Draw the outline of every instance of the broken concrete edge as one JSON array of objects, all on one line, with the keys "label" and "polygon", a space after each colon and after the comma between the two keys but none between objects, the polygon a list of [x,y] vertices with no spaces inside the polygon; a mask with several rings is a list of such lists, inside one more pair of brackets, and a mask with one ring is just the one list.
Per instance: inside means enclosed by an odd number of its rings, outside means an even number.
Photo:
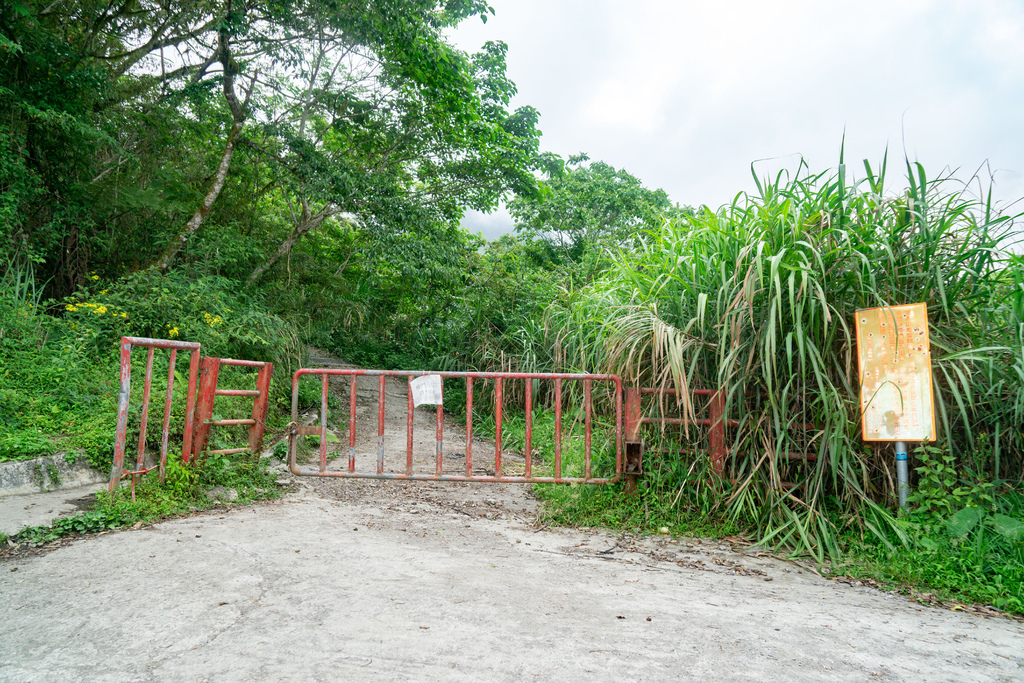
[{"label": "broken concrete edge", "polygon": [[77,451],[67,451],[48,456],[32,459],[0,463],[0,497],[14,496],[50,492],[63,489],[77,488],[109,480],[109,473],[104,473],[92,467],[83,454]]}]

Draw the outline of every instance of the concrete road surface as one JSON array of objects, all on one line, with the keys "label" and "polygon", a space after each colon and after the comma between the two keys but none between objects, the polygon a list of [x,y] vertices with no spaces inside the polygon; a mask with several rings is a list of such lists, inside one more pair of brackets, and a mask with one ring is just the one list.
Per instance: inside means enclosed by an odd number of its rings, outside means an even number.
[{"label": "concrete road surface", "polygon": [[106,681],[589,680],[1024,681],[1024,630],[1020,622],[922,607],[897,596],[834,583],[789,562],[737,552],[718,542],[657,538],[639,539],[589,531],[537,529],[531,513],[532,499],[522,487],[350,482],[307,483],[281,502],[202,515],[84,539],[52,552],[0,560],[0,681]]}]

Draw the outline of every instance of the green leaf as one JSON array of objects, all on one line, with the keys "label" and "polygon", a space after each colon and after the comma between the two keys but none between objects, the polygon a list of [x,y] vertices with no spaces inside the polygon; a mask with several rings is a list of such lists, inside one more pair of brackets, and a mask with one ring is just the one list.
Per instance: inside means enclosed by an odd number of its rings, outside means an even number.
[{"label": "green leaf", "polygon": [[992,520],[992,525],[996,532],[1008,539],[1018,541],[1024,540],[1024,522],[1009,516],[998,514],[994,514]]},{"label": "green leaf", "polygon": [[974,528],[983,518],[985,513],[981,508],[973,507],[967,507],[950,516],[946,521],[946,526],[948,534],[955,538],[962,538]]}]

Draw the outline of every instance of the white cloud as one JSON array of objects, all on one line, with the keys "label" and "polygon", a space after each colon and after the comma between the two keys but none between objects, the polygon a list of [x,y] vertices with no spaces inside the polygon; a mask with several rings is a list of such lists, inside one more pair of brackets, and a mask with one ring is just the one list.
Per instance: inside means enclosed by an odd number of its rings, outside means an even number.
[{"label": "white cloud", "polygon": [[721,0],[717,2],[505,0],[491,0],[497,13],[486,25],[460,29],[454,38],[467,50],[491,38],[509,43],[509,75],[520,87],[516,102],[539,108],[544,148],[565,155],[581,151],[631,172],[652,187],[663,187],[675,202],[715,205],[729,201],[737,191],[753,188],[749,166],[754,159],[775,159],[757,166],[766,170],[789,164],[801,153],[816,171],[836,165],[844,129],[848,164],[858,170],[863,157],[877,164],[888,146],[891,170],[900,169],[904,145],[911,159],[920,159],[933,175],[948,166],[969,175],[987,159],[998,171],[997,195],[1008,200],[1024,193],[1024,140],[1019,123],[1024,117],[1024,7],[1010,0],[913,0],[836,3],[807,0],[784,2]]}]

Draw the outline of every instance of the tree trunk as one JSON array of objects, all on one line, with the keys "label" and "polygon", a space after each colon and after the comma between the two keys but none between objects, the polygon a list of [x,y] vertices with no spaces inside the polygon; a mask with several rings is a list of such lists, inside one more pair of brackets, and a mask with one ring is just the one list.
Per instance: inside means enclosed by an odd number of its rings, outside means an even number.
[{"label": "tree trunk", "polygon": [[335,213],[325,209],[314,215],[303,219],[298,225],[280,245],[271,257],[252,272],[247,281],[247,285],[253,285],[279,260],[289,253],[300,238],[318,227],[329,217]]},{"label": "tree trunk", "polygon": [[229,132],[224,151],[216,174],[209,190],[200,206],[175,239],[167,248],[155,267],[162,273],[168,272],[176,256],[195,232],[200,228],[224,186],[236,144],[237,137],[242,128],[242,123],[235,123]]},{"label": "tree trunk", "polygon": [[[249,98],[255,86],[256,73],[254,73],[243,103],[239,102],[234,89],[234,81],[239,68],[231,53],[230,46],[230,35],[226,26],[219,30],[217,56],[223,67],[223,93],[232,115],[233,124],[228,134],[221,160],[208,193],[197,210],[153,267],[164,273],[168,271],[177,255],[187,242],[200,228],[224,186],[239,135],[246,117],[246,111]],[[231,17],[233,12],[231,0],[227,0],[227,18]]]}]

